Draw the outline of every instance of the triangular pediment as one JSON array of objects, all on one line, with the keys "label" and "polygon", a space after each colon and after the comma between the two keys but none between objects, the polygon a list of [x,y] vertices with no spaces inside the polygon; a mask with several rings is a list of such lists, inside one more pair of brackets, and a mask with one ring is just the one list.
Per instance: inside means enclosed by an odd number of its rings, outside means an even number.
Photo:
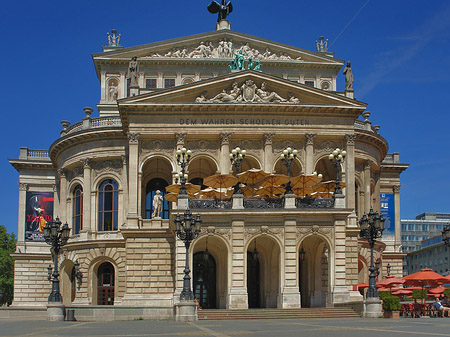
[{"label": "triangular pediment", "polygon": [[119,100],[118,104],[120,108],[155,105],[212,106],[238,105],[247,106],[270,106],[274,105],[296,107],[302,107],[354,109],[361,112],[365,110],[367,104],[341,95],[277,77],[269,74],[251,70],[246,70],[184,85]]},{"label": "triangular pediment", "polygon": [[241,51],[246,58],[251,57],[254,59],[258,59],[264,63],[303,63],[326,64],[341,67],[344,61],[332,57],[328,54],[314,52],[273,41],[238,32],[230,30],[219,30],[210,32],[132,47],[116,49],[112,51],[102,53],[94,54],[93,57],[95,61],[106,60],[128,60],[135,56],[141,61],[150,60],[178,60],[182,59],[197,60],[228,60],[232,58],[232,48],[237,52]]}]

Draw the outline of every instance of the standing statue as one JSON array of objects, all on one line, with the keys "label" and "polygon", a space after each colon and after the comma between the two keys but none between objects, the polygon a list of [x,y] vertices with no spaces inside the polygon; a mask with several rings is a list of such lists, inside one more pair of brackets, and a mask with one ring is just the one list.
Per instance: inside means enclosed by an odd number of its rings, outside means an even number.
[{"label": "standing statue", "polygon": [[233,47],[232,51],[235,57],[231,60],[229,68],[232,70],[244,70],[244,67],[245,59],[242,53],[242,50],[239,51],[239,53],[235,53]]},{"label": "standing statue", "polygon": [[352,72],[351,67],[350,61],[348,61],[344,70],[343,73],[345,76],[345,90],[353,90],[352,86],[354,81]]},{"label": "standing statue", "polygon": [[156,190],[155,194],[153,198],[152,204],[153,208],[152,218],[154,218],[161,217],[159,216],[162,211],[163,198],[159,190]]},{"label": "standing statue", "polygon": [[112,102],[116,101],[118,97],[118,89],[115,82],[113,80],[110,85],[109,92],[109,101]]},{"label": "standing statue", "polygon": [[139,65],[136,56],[133,56],[129,64],[128,72],[127,74],[127,78],[130,79],[130,87],[139,87],[138,83],[138,79]]},{"label": "standing statue", "polygon": [[116,47],[116,46],[120,46],[120,40],[121,34],[115,35],[117,34],[117,30],[116,29],[112,29],[112,35],[109,34],[109,32],[107,32],[108,40],[108,45]]},{"label": "standing statue", "polygon": [[216,1],[212,1],[210,5],[209,4],[207,8],[209,12],[213,14],[218,13],[218,18],[217,22],[219,22],[223,20],[226,20],[226,17],[232,12],[233,8],[233,7],[230,0],[227,4],[226,0],[222,0],[222,4],[220,4]]}]

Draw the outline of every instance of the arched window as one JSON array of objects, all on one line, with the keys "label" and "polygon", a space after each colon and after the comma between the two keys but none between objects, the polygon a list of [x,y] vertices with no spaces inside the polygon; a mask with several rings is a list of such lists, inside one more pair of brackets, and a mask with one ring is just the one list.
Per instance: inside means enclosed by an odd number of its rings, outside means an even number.
[{"label": "arched window", "polygon": [[163,199],[162,211],[160,215],[163,219],[169,219],[169,203],[164,197],[166,194],[165,187],[169,185],[164,179],[158,178],[154,178],[149,181],[146,186],[146,207],[145,218],[150,220],[153,210],[153,198],[155,195],[155,191],[159,190]]},{"label": "arched window", "polygon": [[98,231],[112,231],[118,229],[118,183],[111,179],[107,179],[102,182],[99,188],[98,216]]},{"label": "arched window", "polygon": [[82,224],[83,202],[83,190],[81,186],[82,185],[77,185],[74,190],[73,193],[73,203],[72,224],[72,234],[78,234],[83,228]]}]

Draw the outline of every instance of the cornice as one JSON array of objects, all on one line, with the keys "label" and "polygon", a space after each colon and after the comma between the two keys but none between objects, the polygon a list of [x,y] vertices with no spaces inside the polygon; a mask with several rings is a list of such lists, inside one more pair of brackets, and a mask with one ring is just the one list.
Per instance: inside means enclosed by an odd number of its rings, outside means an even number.
[{"label": "cornice", "polygon": [[359,142],[363,142],[371,144],[381,152],[381,159],[385,158],[388,152],[389,147],[387,142],[383,137],[378,134],[368,131],[361,130],[357,129],[355,129],[356,139],[356,144]]},{"label": "cornice", "polygon": [[43,170],[48,169],[53,169],[55,168],[53,162],[49,161],[26,160],[17,159],[9,159],[10,164],[18,171],[22,169],[41,169]]}]

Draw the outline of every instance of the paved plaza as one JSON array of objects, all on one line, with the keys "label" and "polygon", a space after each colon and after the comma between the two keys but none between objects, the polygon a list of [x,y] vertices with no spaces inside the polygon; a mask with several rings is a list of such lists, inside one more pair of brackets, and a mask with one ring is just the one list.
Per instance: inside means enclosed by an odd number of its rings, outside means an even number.
[{"label": "paved plaza", "polygon": [[179,323],[171,321],[133,321],[111,322],[49,322],[41,320],[0,319],[0,336],[128,336],[132,337],[143,336],[213,336],[217,337],[238,336],[267,336],[288,337],[293,336],[297,337],[308,336],[346,337],[359,336],[370,337],[399,336],[450,336],[450,318],[420,319],[400,319],[396,320],[384,319],[322,319],[300,320],[271,320],[201,321],[193,323]]}]

